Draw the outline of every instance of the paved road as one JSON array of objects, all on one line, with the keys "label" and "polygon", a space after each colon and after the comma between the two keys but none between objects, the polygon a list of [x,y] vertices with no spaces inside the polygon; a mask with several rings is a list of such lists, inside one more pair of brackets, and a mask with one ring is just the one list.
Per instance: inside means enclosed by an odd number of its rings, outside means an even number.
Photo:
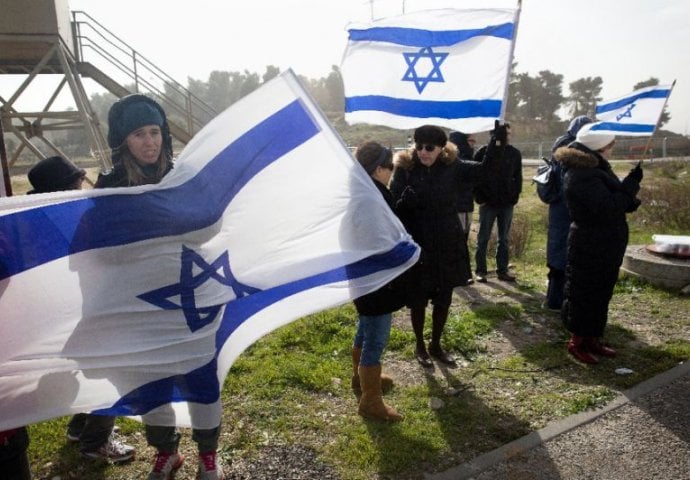
[{"label": "paved road", "polygon": [[569,480],[573,479],[620,480],[690,480],[690,362],[686,362],[625,392],[605,408],[572,416],[548,426],[481,456],[467,463],[437,474],[426,474],[425,478],[431,480]]}]

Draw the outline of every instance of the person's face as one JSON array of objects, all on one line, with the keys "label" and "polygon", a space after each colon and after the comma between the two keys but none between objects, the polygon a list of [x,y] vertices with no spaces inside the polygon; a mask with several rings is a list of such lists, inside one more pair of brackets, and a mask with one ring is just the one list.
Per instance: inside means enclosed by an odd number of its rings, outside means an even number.
[{"label": "person's face", "polygon": [[475,148],[476,140],[474,136],[472,135],[470,135],[467,137],[467,141],[469,145],[471,148]]},{"label": "person's face", "polygon": [[433,165],[438,157],[441,151],[441,147],[431,144],[427,144],[417,143],[415,146],[416,151],[422,165],[429,167]]},{"label": "person's face", "polygon": [[609,158],[608,157],[611,153],[615,144],[615,141],[612,141],[612,142],[600,150],[600,154],[605,158]]},{"label": "person's face", "polygon": [[160,156],[162,144],[162,137],[161,128],[157,125],[147,125],[136,130],[129,134],[126,139],[127,147],[134,157],[138,164],[142,166],[155,164]]}]

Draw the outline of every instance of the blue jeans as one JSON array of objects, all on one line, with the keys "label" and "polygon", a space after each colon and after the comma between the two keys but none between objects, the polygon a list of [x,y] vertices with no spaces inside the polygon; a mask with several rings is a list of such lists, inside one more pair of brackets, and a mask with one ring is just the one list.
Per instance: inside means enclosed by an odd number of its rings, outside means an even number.
[{"label": "blue jeans", "polygon": [[513,213],[513,206],[503,207],[492,207],[484,204],[479,206],[479,229],[477,237],[477,246],[475,258],[476,262],[476,273],[480,275],[486,275],[487,271],[487,264],[486,260],[487,248],[494,222],[497,224],[497,232],[496,266],[498,273],[507,273],[509,261],[509,236]]},{"label": "blue jeans", "polygon": [[379,365],[381,356],[389,338],[392,318],[392,313],[372,316],[360,315],[356,334],[354,340],[354,347],[362,349],[360,364],[362,366],[374,366]]}]

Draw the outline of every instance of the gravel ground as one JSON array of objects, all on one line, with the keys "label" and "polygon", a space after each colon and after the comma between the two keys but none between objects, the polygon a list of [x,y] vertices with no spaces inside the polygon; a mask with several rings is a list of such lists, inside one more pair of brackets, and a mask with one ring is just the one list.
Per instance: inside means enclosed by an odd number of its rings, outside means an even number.
[{"label": "gravel ground", "polygon": [[480,464],[461,466],[436,475],[428,475],[427,479],[444,480],[492,480],[496,479],[520,480],[587,479],[612,480],[690,479],[690,371],[690,365],[686,364],[676,368],[683,374],[672,381],[628,401],[624,401],[622,405],[528,450],[512,456],[508,448],[502,455],[504,459],[477,473]]}]

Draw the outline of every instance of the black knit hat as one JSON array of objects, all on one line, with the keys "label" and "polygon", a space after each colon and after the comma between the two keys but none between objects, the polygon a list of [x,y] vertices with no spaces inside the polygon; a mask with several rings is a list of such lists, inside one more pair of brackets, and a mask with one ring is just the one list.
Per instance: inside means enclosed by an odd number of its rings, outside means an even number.
[{"label": "black knit hat", "polygon": [[442,147],[446,146],[447,136],[443,129],[434,125],[425,125],[417,128],[414,132],[414,139],[415,143],[424,144],[430,144]]},{"label": "black knit hat", "polygon": [[33,188],[28,194],[45,193],[59,191],[70,189],[77,179],[85,177],[86,174],[85,170],[79,168],[69,161],[60,156],[54,156],[42,160],[35,165],[28,173],[28,178]]},{"label": "black knit hat", "polygon": [[163,138],[163,151],[172,159],[172,140],[165,112],[156,101],[142,94],[131,94],[120,99],[111,106],[108,116],[108,143],[112,151],[112,159],[115,164],[119,159],[119,148],[130,133],[146,125],[160,125]]}]

